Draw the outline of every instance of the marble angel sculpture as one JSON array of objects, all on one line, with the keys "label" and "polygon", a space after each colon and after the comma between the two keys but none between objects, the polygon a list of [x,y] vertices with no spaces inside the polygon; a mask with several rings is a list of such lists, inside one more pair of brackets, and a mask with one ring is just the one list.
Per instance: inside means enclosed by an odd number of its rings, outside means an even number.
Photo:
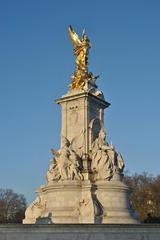
[{"label": "marble angel sculpture", "polygon": [[50,167],[47,173],[46,177],[48,182],[54,181],[55,180],[59,181],[60,179],[63,180],[82,180],[83,178],[82,173],[81,175],[82,165],[82,159],[83,149],[82,151],[83,145],[83,138],[84,130],[82,133],[74,138],[73,138],[71,142],[65,137],[62,137],[62,145],[61,149],[57,150],[53,148],[51,150],[54,156],[54,157],[51,161]]}]

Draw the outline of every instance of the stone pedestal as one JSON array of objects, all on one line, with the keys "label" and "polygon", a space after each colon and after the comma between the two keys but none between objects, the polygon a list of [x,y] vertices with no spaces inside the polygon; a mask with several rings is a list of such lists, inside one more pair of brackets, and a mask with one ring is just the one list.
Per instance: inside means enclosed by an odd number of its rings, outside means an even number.
[{"label": "stone pedestal", "polygon": [[[99,96],[95,96],[96,88],[94,93],[93,88],[87,91],[79,89],[70,91],[59,99],[56,100],[57,103],[61,105],[62,126],[61,129],[61,147],[62,145],[62,136],[67,138],[70,142],[76,137],[80,136],[82,132],[84,132],[83,137],[83,155],[88,154],[91,149],[92,142],[98,137],[98,134],[102,126],[101,127],[102,122],[104,125],[104,109],[108,107],[111,103],[106,102],[101,92],[99,90]],[[81,143],[79,140],[79,146]]]},{"label": "stone pedestal", "polygon": [[120,153],[117,153],[113,145],[106,141],[106,134],[104,124],[104,109],[110,105],[104,98],[102,92],[98,90],[95,84],[91,82],[83,89],[77,89],[68,91],[68,93],[55,101],[61,105],[62,111],[61,146],[59,150],[52,149],[54,156],[51,160],[51,163],[46,175],[47,183],[37,190],[38,196],[30,205],[27,209],[23,223],[25,224],[34,223],[46,224],[57,223],[109,223],[139,223],[138,219],[131,206],[129,200],[130,190],[122,181],[123,176],[124,162]]},{"label": "stone pedestal", "polygon": [[[90,181],[70,181],[66,180],[66,181],[56,183],[52,184],[52,183],[43,186],[39,189],[40,201],[38,202],[39,206],[39,212],[37,208],[34,210],[36,203],[32,208],[33,211],[37,211],[37,216],[36,214],[30,218],[26,219],[22,222],[26,224],[29,223],[40,223],[38,224],[45,223],[43,224],[50,223],[94,223],[94,209],[92,197],[92,185]],[[30,216],[30,211],[29,214]]]},{"label": "stone pedestal", "polygon": [[131,206],[129,199],[130,199],[130,191],[129,187],[124,184],[123,182],[115,180],[107,182],[103,180],[104,181],[98,181],[95,183],[97,188],[96,194],[97,198],[103,207],[103,214],[102,223],[107,223],[111,224],[115,223],[117,224],[121,223],[126,224],[133,224],[138,223],[138,217],[137,215]]}]

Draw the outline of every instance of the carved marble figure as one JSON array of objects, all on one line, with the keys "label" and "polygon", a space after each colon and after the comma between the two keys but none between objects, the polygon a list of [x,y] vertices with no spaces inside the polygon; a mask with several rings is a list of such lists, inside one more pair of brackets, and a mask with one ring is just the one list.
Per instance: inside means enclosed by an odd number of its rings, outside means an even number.
[{"label": "carved marble figure", "polygon": [[36,219],[40,216],[41,216],[42,211],[45,209],[45,203],[42,196],[40,195],[38,195],[35,199],[28,207],[25,213],[25,217],[31,219]]},{"label": "carved marble figure", "polygon": [[50,162],[50,166],[49,169],[46,174],[46,178],[48,182],[54,181],[55,180],[59,180],[61,176],[60,175],[59,168],[58,170],[57,162],[55,158],[51,158]]},{"label": "carved marble figure", "polygon": [[57,164],[58,168],[61,178],[61,180],[67,180],[68,178],[68,164],[70,153],[70,148],[69,150],[70,144],[70,143],[68,139],[64,137],[62,139],[63,141],[62,148],[59,150],[58,151],[53,148],[51,149],[52,153],[56,156],[55,157]]},{"label": "carved marble figure", "polygon": [[55,180],[72,180],[76,179],[79,180],[83,180],[83,177],[80,171],[82,168],[81,160],[82,154],[83,138],[84,130],[82,133],[74,138],[73,138],[71,142],[65,137],[62,137],[62,145],[61,149],[57,150],[53,148],[51,150],[53,154],[55,156],[52,160],[48,171],[46,177],[48,182]]},{"label": "carved marble figure", "polygon": [[96,140],[93,142],[92,147],[92,151],[91,155],[92,161],[92,170],[94,175],[94,179],[97,180],[102,180],[106,179],[107,180],[111,180],[115,172],[123,174],[124,164],[123,158],[122,158],[121,154],[116,152],[114,147],[112,143],[110,144],[106,142],[106,132],[104,128],[105,127],[102,127]]},{"label": "carved marble figure", "polygon": [[68,164],[68,171],[69,179],[74,180],[72,179],[83,180],[83,177],[81,173],[80,172],[79,158],[77,154],[72,150],[71,151]]},{"label": "carved marble figure", "polygon": [[111,156],[111,152],[113,156],[114,152],[114,149],[113,151],[112,146],[109,146],[107,142],[106,144],[106,133],[104,128],[101,128],[98,138],[93,142],[92,149],[92,170],[95,174],[96,178],[96,180],[101,179],[110,179],[113,175],[113,159],[110,157],[109,157],[108,153],[110,150],[110,154]]}]

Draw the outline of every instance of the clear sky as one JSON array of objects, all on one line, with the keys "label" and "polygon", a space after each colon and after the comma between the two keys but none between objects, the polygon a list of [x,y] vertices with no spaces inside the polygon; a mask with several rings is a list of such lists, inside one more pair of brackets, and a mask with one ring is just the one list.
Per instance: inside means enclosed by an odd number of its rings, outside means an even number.
[{"label": "clear sky", "polygon": [[59,148],[60,120],[60,107],[53,101],[57,98],[66,93],[70,79],[75,67],[72,47],[67,30],[68,25],[71,24],[80,35],[84,26],[93,46],[90,52],[89,65],[91,71],[96,75],[100,74],[97,84],[104,93],[106,100],[112,104],[105,112],[105,122],[107,130],[108,138],[122,154],[126,163],[126,169],[133,173],[146,171],[155,175],[160,173],[160,47],[160,1],[152,0],[120,0],[79,1],[65,0],[0,0],[0,7],[0,188],[10,188],[25,195],[28,201],[34,197],[33,193],[36,188],[45,183],[45,173],[49,165],[51,147]]}]

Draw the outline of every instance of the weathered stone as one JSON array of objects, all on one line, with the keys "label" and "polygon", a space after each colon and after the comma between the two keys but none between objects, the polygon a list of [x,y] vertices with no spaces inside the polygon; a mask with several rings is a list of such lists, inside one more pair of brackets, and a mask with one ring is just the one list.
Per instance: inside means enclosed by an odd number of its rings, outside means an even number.
[{"label": "weathered stone", "polygon": [[32,223],[120,223],[134,223],[138,222],[136,216],[130,205],[129,198],[130,191],[127,186],[122,183],[124,163],[120,154],[116,152],[114,146],[106,142],[106,135],[104,127],[104,109],[110,105],[103,98],[94,95],[88,90],[86,91],[78,90],[70,91],[64,96],[56,101],[61,105],[62,109],[61,147],[58,151],[52,148],[52,152],[55,156],[51,161],[50,167],[46,174],[47,182],[48,183],[38,189],[38,197],[31,204],[26,211],[26,215],[23,223],[27,224]]},{"label": "weathered stone", "polygon": [[118,224],[112,225],[114,224],[106,224],[100,225],[94,224],[53,224],[41,225],[37,224],[31,225],[32,224],[25,225],[15,224],[17,225],[10,224],[4,225],[0,224],[0,240],[61,240],[59,239],[68,240],[108,240],[106,239],[113,240],[160,240],[160,224],[142,224],[138,225],[132,224],[124,224],[122,225]]}]

